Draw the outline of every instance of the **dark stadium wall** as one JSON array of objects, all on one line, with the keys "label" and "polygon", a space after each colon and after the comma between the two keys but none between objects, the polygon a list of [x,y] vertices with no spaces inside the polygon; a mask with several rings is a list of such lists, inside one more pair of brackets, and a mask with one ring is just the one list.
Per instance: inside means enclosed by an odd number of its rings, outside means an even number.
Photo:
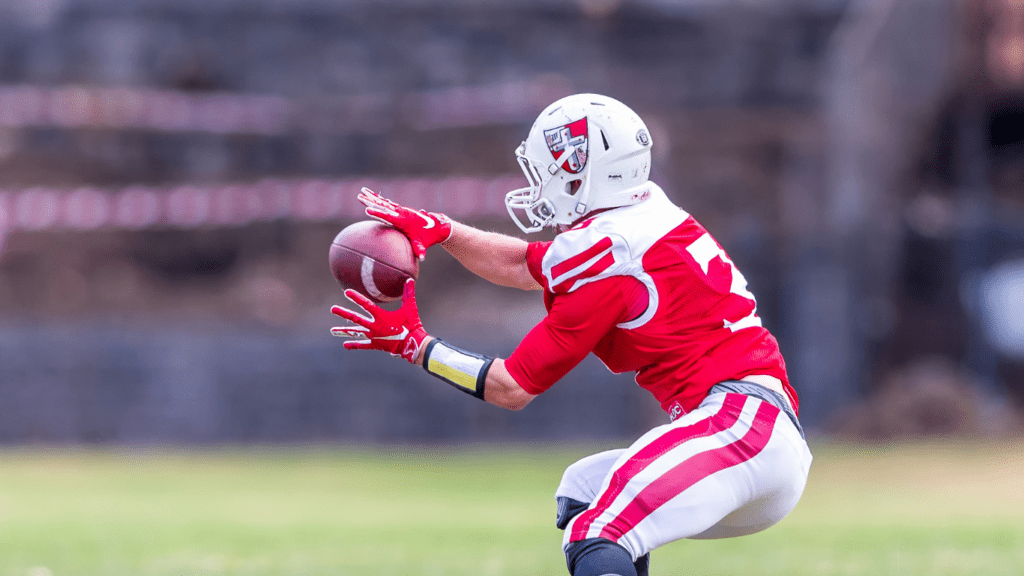
[{"label": "dark stadium wall", "polygon": [[[110,378],[113,386],[187,386],[173,374],[181,367],[150,358],[160,338],[217,332],[223,341],[307,345],[314,365],[329,366],[326,310],[340,295],[326,268],[326,246],[337,231],[359,216],[353,207],[307,212],[302,199],[378,183],[431,209],[443,205],[474,224],[512,233],[497,191],[519,177],[511,154],[544,104],[570,92],[603,92],[626,101],[646,118],[656,143],[653,177],[719,238],[749,280],[765,324],[780,338],[811,429],[824,425],[836,405],[862,396],[870,387],[874,348],[884,337],[884,321],[862,330],[853,318],[869,318],[891,298],[899,261],[889,256],[867,266],[854,249],[859,239],[877,239],[876,254],[894,255],[899,238],[862,221],[848,234],[828,219],[844,186],[833,178],[835,164],[849,155],[832,140],[846,101],[874,97],[864,75],[913,69],[921,101],[932,102],[937,76],[914,62],[919,50],[899,38],[940,29],[948,11],[916,19],[914,1],[897,2],[893,13],[851,12],[846,2],[560,2],[307,0],[282,4],[274,1],[69,0],[44,9],[0,6],[0,202],[6,225],[0,261],[0,301],[7,346],[57,337],[48,327],[70,323],[116,342],[105,349],[98,339],[82,339],[101,365],[126,346],[139,358],[137,372]],[[861,140],[852,149],[890,162],[868,182],[863,198],[890,222],[898,221],[898,203],[885,201],[912,153],[878,149]],[[425,311],[445,307],[441,276],[459,282],[458,298],[483,300],[492,296],[441,253],[430,256],[421,287]],[[834,59],[838,25],[854,41],[866,29],[904,58],[862,66]],[[93,227],[72,205],[119,206],[131,197],[154,202],[171,213],[130,225],[114,219]],[[217,203],[235,193],[259,195],[264,206],[256,217],[224,218]],[[850,126],[879,124],[920,134],[921,122],[856,114],[844,118]],[[489,327],[499,354],[524,333],[523,321]],[[68,374],[41,353],[35,373],[25,364],[13,382],[51,372],[69,390]],[[201,354],[186,362],[220,391],[223,368]],[[501,293],[496,317],[539,308],[539,302]],[[282,356],[280,377],[310,384],[321,378]],[[471,327],[452,325],[453,337],[481,338]],[[209,437],[258,437],[251,427],[244,433],[211,432]],[[86,364],[75,372],[102,385]],[[188,211],[210,204],[205,220]],[[290,208],[268,206],[284,197]],[[229,404],[210,403],[212,414]],[[430,328],[445,331],[445,319]]]}]

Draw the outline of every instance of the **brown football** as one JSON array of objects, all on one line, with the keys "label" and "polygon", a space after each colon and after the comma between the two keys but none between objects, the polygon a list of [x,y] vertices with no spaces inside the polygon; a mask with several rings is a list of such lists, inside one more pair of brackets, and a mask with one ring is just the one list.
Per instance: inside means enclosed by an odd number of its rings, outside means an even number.
[{"label": "brown football", "polygon": [[401,298],[406,279],[417,278],[419,263],[406,236],[395,228],[374,220],[357,222],[345,228],[337,234],[330,248],[329,259],[331,271],[343,288],[350,288],[379,303],[393,301]]}]

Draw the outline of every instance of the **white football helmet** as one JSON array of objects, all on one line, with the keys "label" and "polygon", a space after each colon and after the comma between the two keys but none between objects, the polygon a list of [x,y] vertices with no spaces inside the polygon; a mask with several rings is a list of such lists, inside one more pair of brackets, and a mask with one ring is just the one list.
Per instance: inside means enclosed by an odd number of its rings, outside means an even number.
[{"label": "white football helmet", "polygon": [[[621,102],[606,96],[591,94],[578,94],[558,100],[546,108],[537,119],[525,140],[516,151],[517,159],[531,185],[508,193],[504,201],[512,218],[525,233],[537,232],[548,226],[570,225],[594,210],[632,205],[645,199],[651,164],[651,136],[645,124],[638,115]],[[517,215],[516,210],[524,211],[528,224]]]}]

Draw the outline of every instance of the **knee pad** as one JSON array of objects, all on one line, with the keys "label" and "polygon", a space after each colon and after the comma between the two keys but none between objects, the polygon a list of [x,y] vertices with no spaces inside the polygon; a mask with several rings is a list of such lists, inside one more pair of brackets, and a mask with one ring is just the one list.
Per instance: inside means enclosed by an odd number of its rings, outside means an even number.
[{"label": "knee pad", "polygon": [[569,571],[572,576],[637,576],[637,572],[630,554],[625,548],[609,540],[601,538],[593,538],[570,543],[565,549],[566,560]]},{"label": "knee pad", "polygon": [[560,530],[564,530],[573,518],[587,509],[591,505],[587,502],[582,502],[566,496],[558,496],[556,499],[557,506],[556,519],[556,525]]}]

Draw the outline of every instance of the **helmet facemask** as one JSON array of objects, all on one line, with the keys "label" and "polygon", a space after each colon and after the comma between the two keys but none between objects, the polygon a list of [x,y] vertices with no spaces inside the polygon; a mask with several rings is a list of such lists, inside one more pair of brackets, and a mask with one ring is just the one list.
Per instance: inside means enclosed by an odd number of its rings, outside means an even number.
[{"label": "helmet facemask", "polygon": [[[508,193],[505,200],[506,206],[514,222],[526,233],[532,233],[557,224],[567,224],[565,214],[559,214],[570,208],[575,215],[573,221],[586,213],[586,201],[589,191],[590,163],[586,165],[582,173],[576,174],[562,170],[555,161],[545,164],[538,159],[527,156],[527,145],[525,141],[516,151],[517,160],[528,181],[529,186]],[[527,226],[514,210],[522,210],[529,222]]]}]

